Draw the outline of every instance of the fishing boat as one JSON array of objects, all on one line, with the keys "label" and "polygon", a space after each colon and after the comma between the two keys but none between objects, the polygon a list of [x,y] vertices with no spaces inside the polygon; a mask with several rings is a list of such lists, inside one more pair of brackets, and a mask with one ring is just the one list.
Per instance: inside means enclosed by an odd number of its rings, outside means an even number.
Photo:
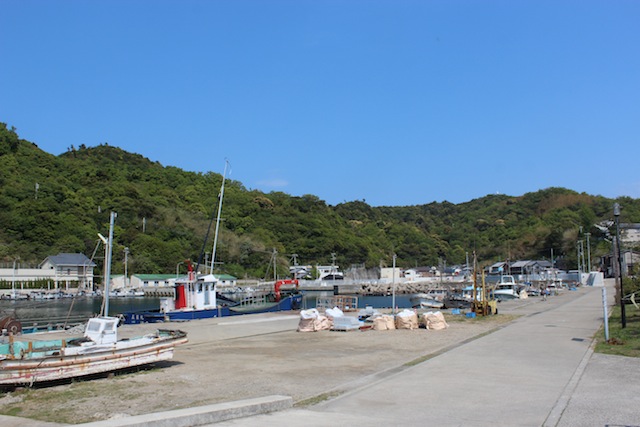
[{"label": "fishing boat", "polygon": [[519,298],[518,285],[515,281],[514,277],[510,275],[503,275],[497,283],[493,291],[493,295],[495,299],[500,300],[517,299]]},{"label": "fishing boat", "polygon": [[[151,311],[136,311],[123,313],[125,324],[149,323],[193,320],[238,315],[293,310],[299,309],[302,304],[302,294],[298,291],[298,280],[284,280],[276,281],[272,291],[256,292],[238,301],[220,296],[216,291],[217,279],[213,274],[197,276],[195,272],[190,270],[187,278],[176,282],[172,296],[161,298],[160,303],[160,309]],[[290,288],[285,291],[283,287]]]},{"label": "fishing boat", "polygon": [[446,290],[442,290],[432,289],[425,293],[420,293],[413,295],[410,299],[411,304],[413,308],[443,308],[444,304],[443,300],[446,294]]},{"label": "fishing boat", "polygon": [[176,346],[187,342],[186,332],[178,330],[159,330],[155,333],[127,339],[117,340],[117,329],[120,318],[104,316],[88,319],[83,337],[67,340],[62,339],[52,340],[39,340],[32,336],[29,340],[17,339],[14,335],[4,336],[0,342],[0,386],[32,385],[36,383],[79,377],[114,371],[171,359]]}]

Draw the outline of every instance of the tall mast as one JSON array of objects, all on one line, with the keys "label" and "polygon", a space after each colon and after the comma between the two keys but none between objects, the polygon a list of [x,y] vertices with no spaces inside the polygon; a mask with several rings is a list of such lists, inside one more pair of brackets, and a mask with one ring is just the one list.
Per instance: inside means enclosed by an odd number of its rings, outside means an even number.
[{"label": "tall mast", "polygon": [[225,182],[226,178],[227,168],[229,164],[228,160],[226,160],[225,165],[219,198],[218,210],[217,215],[215,232],[212,253],[212,257],[210,270],[210,274],[213,274],[213,269],[214,269],[216,253],[219,228],[224,191]]},{"label": "tall mast", "polygon": [[106,240],[105,245],[105,270],[104,301],[104,315],[107,316],[109,315],[109,301],[111,266],[112,255],[113,237],[113,233],[115,218],[117,217],[117,213],[112,211],[110,214],[110,226],[108,239],[104,239],[104,236],[99,235],[101,239]]}]

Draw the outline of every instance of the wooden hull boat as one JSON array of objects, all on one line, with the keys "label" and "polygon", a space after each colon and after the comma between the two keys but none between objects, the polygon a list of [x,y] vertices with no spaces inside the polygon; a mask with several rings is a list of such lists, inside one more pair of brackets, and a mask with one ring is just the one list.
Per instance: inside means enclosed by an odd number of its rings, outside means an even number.
[{"label": "wooden hull boat", "polygon": [[186,333],[178,330],[159,330],[155,333],[129,339],[117,340],[117,325],[120,319],[111,317],[90,318],[83,337],[69,340],[19,340],[11,335],[0,344],[0,386],[30,385],[35,383],[65,379],[115,371],[171,359],[176,346],[187,342]]}]

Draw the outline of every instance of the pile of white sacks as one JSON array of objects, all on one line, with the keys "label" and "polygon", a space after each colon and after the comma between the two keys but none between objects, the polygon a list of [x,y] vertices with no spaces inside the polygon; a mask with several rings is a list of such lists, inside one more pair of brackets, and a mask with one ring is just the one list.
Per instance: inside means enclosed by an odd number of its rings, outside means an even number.
[{"label": "pile of white sacks", "polygon": [[380,330],[407,329],[413,330],[422,326],[429,330],[440,330],[448,328],[449,325],[445,321],[444,316],[441,311],[422,313],[419,319],[417,312],[406,309],[396,314],[395,318],[391,315],[381,315],[373,317],[373,330]]},{"label": "pile of white sacks", "polygon": [[330,330],[333,326],[334,317],[339,316],[344,316],[344,313],[337,307],[333,309],[327,309],[324,315],[320,314],[318,310],[314,308],[306,310],[302,310],[300,313],[300,319],[298,327],[298,332],[313,332],[323,330]]},{"label": "pile of white sacks", "polygon": [[[449,327],[441,311],[422,313],[419,320],[417,312],[411,310],[405,309],[394,316],[377,313],[366,320],[373,325],[370,328],[374,330],[417,329],[422,326],[428,330],[441,330]],[[298,327],[298,332],[312,332],[324,330],[345,330],[358,329],[359,327],[355,318],[347,318],[339,308],[326,309],[324,316],[316,309],[302,310],[300,314],[300,319]],[[353,322],[345,322],[350,319]]]}]

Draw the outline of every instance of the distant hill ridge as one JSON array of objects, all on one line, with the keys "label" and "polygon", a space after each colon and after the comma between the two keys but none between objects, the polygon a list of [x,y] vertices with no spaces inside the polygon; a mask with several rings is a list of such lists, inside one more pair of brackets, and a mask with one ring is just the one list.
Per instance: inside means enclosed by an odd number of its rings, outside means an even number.
[{"label": "distant hill ridge", "polygon": [[[561,268],[576,268],[576,243],[590,233],[592,259],[611,250],[594,224],[611,219],[614,200],[561,188],[549,188],[520,196],[490,195],[460,204],[444,202],[402,207],[373,207],[360,200],[331,206],[315,195],[293,196],[280,192],[265,193],[247,189],[239,181],[227,181],[221,231],[216,259],[222,262],[218,270],[240,278],[274,276],[269,261],[274,248],[278,254],[278,275],[286,276],[292,255],[302,264],[328,264],[333,252],[341,268],[358,263],[370,268],[391,264],[393,254],[397,254],[397,265],[405,267],[464,263],[474,250],[484,265],[507,259],[548,259],[552,248]],[[221,175],[213,172],[201,173],[184,171],[108,145],[71,147],[61,156],[48,154],[29,141],[20,139],[14,129],[0,122],[0,260],[10,262],[18,257],[26,262],[36,262],[51,254],[81,252],[91,257],[96,247],[98,233],[108,232],[109,211],[117,212],[112,270],[115,275],[123,272],[124,247],[129,248],[128,267],[131,274],[171,273],[187,258],[197,263],[212,215],[216,211]],[[623,222],[640,222],[640,201],[624,197],[615,200],[623,206]],[[202,262],[209,260],[212,243],[208,240]],[[95,252],[97,264],[101,267],[102,248]]]}]

